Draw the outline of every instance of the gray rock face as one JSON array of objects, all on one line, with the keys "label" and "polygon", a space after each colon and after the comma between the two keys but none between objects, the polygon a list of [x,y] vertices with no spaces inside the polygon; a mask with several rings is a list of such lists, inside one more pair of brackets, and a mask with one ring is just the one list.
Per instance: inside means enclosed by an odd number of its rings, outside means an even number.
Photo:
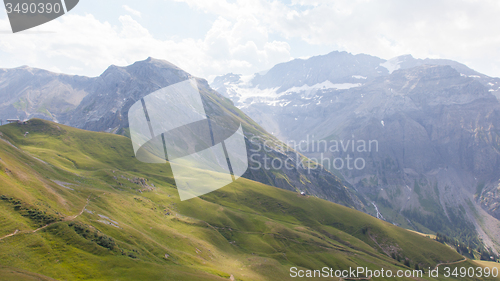
[{"label": "gray rock face", "polygon": [[[469,234],[476,235],[479,225],[474,208],[479,208],[479,204],[492,215],[499,219],[498,185],[500,178],[500,152],[499,148],[500,106],[497,98],[500,80],[476,72],[459,63],[446,60],[418,60],[408,55],[395,58],[388,61],[366,56],[364,64],[359,57],[343,53],[334,53],[303,61],[297,60],[276,66],[263,76],[257,75],[248,82],[232,77],[219,77],[213,85],[229,96],[236,105],[267,130],[285,142],[297,145],[302,142],[298,150],[309,158],[316,159],[333,172],[339,173],[368,200],[378,205],[384,218],[396,224],[423,231],[439,231],[467,241],[464,229],[470,230]],[[491,247],[498,247],[499,240],[496,236]],[[356,159],[363,159],[358,161],[359,170],[354,166]],[[375,207],[370,213],[376,216]],[[318,63],[322,59],[328,63]],[[350,158],[350,168],[346,162]]]},{"label": "gray rock face", "polygon": [[354,56],[346,52],[339,52],[335,51],[326,55],[313,57],[307,60],[297,59],[287,63],[282,63],[275,66],[264,75],[256,75],[251,83],[261,89],[270,88],[278,88],[277,92],[280,93],[292,87],[297,86],[307,85],[311,86],[328,80],[332,83],[356,83],[360,80],[352,76],[354,75],[371,78],[387,74],[387,70],[379,65],[385,60],[372,56],[361,54]]},{"label": "gray rock face", "polygon": [[86,77],[58,74],[43,70],[24,66],[13,69],[0,69],[0,119],[4,120],[9,119],[25,119],[37,117],[54,121],[64,122],[68,117],[68,113],[74,110],[82,100],[88,93],[86,88],[88,84],[92,79]]},{"label": "gray rock face", "polygon": [[122,129],[128,127],[128,122],[127,113],[131,105],[144,96],[166,86],[188,79],[190,75],[177,67],[165,61],[148,58],[147,60],[135,63],[126,67],[122,67],[110,66],[103,74],[96,78],[90,83],[88,92],[91,94],[87,95],[74,111],[70,119],[66,121],[68,125],[88,130],[97,131],[118,132]]}]

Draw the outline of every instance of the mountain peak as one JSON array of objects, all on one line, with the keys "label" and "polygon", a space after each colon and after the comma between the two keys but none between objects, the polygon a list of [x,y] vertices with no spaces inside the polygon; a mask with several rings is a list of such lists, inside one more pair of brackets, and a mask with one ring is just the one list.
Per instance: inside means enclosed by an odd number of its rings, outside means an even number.
[{"label": "mountain peak", "polygon": [[182,70],[180,68],[173,64],[168,61],[154,58],[152,57],[148,57],[148,58],[142,61],[138,61],[134,63],[131,65],[127,66],[127,68],[135,66],[142,66],[151,65],[160,68],[170,68],[178,70]]},{"label": "mountain peak", "polygon": [[122,73],[129,72],[127,73],[136,72],[141,72],[141,70],[150,69],[150,70],[171,69],[178,71],[183,71],[179,67],[165,60],[157,59],[152,57],[148,57],[147,59],[141,61],[137,61],[130,65],[124,66],[111,65],[103,72],[102,76],[107,76],[111,73]]},{"label": "mountain peak", "polygon": [[[149,56],[146,60],[139,61],[127,66],[120,66],[112,65],[100,76],[106,79],[113,77],[114,80],[119,79],[125,79],[125,77],[134,77],[141,80],[149,80],[147,81],[155,80],[155,84],[164,84],[165,80],[183,80],[188,79],[190,75],[175,65],[165,60],[156,59]],[[172,77],[178,77],[175,79]]]}]

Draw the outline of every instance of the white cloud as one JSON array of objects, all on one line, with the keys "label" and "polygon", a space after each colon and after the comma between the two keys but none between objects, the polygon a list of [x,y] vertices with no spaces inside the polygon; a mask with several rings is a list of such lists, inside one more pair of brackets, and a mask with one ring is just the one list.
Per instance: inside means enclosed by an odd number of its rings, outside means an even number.
[{"label": "white cloud", "polygon": [[[70,14],[36,28],[30,34],[5,34],[0,40],[0,57],[2,61],[2,67],[15,67],[21,65],[26,65],[76,74],[94,76],[98,75],[110,65],[127,65],[150,56],[170,61],[194,75],[210,79],[217,75],[232,71],[239,73],[253,73],[290,58],[290,46],[285,42],[269,41],[266,28],[257,25],[253,28],[245,28],[252,19],[231,22],[221,17],[215,21],[203,39],[158,39],[129,15],[120,16],[118,25],[100,21],[88,14],[84,16]],[[8,20],[0,20],[0,27],[8,28]],[[48,30],[53,33],[39,33]]]},{"label": "white cloud", "polygon": [[[454,59],[488,75],[500,76],[500,58],[496,56],[500,50],[500,30],[494,27],[500,26],[500,6],[497,1],[436,0],[408,1],[390,0],[384,1],[362,0],[292,0],[290,4],[272,0],[174,0],[186,3],[192,9],[214,16],[207,33],[199,38],[175,37],[169,35],[169,25],[160,33],[153,33],[129,15],[124,15],[112,24],[89,15],[79,15],[71,13],[35,29],[33,31],[56,31],[52,33],[3,34],[0,38],[0,57],[3,67],[18,66],[24,64],[87,75],[99,75],[109,64],[126,65],[150,56],[168,60],[195,75],[208,78],[229,72],[250,74],[290,59],[293,52],[303,57],[317,54],[311,51],[318,46],[323,50],[343,50],[354,53],[365,53],[386,58],[408,53],[419,58],[429,57]],[[158,12],[156,19],[148,12],[148,19],[162,24],[162,13]],[[142,15],[124,4],[122,8],[134,16]],[[6,19],[0,21],[0,29],[5,30],[11,29]],[[182,31],[183,25],[174,28]]]},{"label": "white cloud", "polygon": [[[35,29],[35,31],[46,30],[54,31],[54,33],[7,34],[2,36],[0,43],[0,49],[6,56],[2,58],[3,66],[13,67],[24,64],[47,69],[56,67],[65,72],[72,72],[78,69],[85,69],[77,74],[94,76],[99,74],[111,64],[122,65],[128,65],[138,60],[142,60],[150,56],[170,59],[173,63],[186,66],[194,65],[193,60],[204,58],[200,51],[199,43],[193,40],[187,39],[176,41],[155,39],[149,32],[128,15],[119,17],[120,25],[115,27],[107,22],[100,22],[91,15],[82,16],[69,14],[60,19],[50,22]],[[1,27],[8,27],[8,22],[4,20],[0,22]]]},{"label": "white cloud", "polygon": [[215,60],[219,60],[219,64],[214,68],[215,73],[224,73],[230,72],[243,73],[253,73],[263,69],[271,67],[280,62],[290,60],[290,46],[285,42],[273,41],[269,43],[268,31],[266,27],[259,24],[255,18],[251,17],[246,17],[230,21],[221,16],[216,20],[207,34],[204,41],[206,54]]},{"label": "white cloud", "polygon": [[500,24],[500,4],[496,1],[439,0],[407,1],[392,0],[382,1],[358,0],[315,0],[309,1],[293,0],[290,6],[278,1],[252,0],[222,1],[190,0],[177,0],[204,11],[217,15],[233,22],[237,22],[248,18],[252,19],[251,24],[246,23],[242,30],[255,30],[266,27],[268,34],[278,34],[287,39],[300,39],[310,45],[323,46],[330,46],[331,50],[339,49],[354,53],[364,53],[389,58],[403,54],[410,54],[420,58],[447,58],[466,63],[471,67],[490,75],[500,76],[500,59],[496,55],[500,48]]},{"label": "white cloud", "polygon": [[131,14],[138,17],[142,17],[142,16],[141,12],[137,11],[138,10],[133,9],[127,5],[124,5],[121,7]]}]

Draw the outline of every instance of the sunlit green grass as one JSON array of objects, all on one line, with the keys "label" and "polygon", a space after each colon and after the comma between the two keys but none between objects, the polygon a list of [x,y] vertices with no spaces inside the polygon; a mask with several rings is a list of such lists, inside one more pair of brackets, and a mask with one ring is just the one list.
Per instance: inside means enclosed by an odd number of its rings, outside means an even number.
[{"label": "sunlit green grass", "polygon": [[[304,196],[241,178],[232,184],[202,197],[181,202],[168,164],[146,164],[135,160],[129,138],[110,134],[89,132],[39,120],[32,120],[28,126],[14,124],[0,127],[1,137],[19,148],[15,148],[0,139],[0,193],[17,198],[38,209],[62,218],[79,214],[90,195],[90,202],[81,216],[73,220],[114,239],[117,245],[111,250],[78,234],[70,225],[72,221],[61,221],[35,233],[28,232],[38,227],[31,220],[20,215],[9,202],[0,201],[0,238],[19,229],[20,234],[0,240],[0,280],[37,280],[28,278],[52,278],[60,280],[228,280],[232,274],[238,280],[289,280],[289,268],[295,266],[305,269],[320,269],[325,266],[340,269],[361,266],[373,269],[409,269],[391,257],[392,252],[410,260],[412,269],[415,263],[426,269],[442,262],[458,261],[463,258],[450,248],[431,239],[395,226],[355,210],[316,198]],[[135,178],[145,178],[153,190],[148,191],[131,181]],[[53,181],[65,182],[65,187]],[[23,137],[26,131],[30,132],[29,137]]]}]

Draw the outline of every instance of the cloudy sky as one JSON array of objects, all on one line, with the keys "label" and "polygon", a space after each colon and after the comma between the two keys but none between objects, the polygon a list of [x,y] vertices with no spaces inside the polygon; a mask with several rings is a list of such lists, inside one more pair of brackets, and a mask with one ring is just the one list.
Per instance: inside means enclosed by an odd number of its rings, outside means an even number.
[{"label": "cloudy sky", "polygon": [[210,79],[227,72],[250,74],[267,69],[280,62],[328,53],[335,50],[374,55],[387,59],[404,54],[411,54],[417,58],[446,58],[459,61],[478,71],[491,76],[500,76],[500,0],[421,0],[411,1],[389,0],[220,0],[80,0],[80,4],[66,15],[39,27],[19,33],[12,34],[5,10],[0,10],[0,68],[8,68],[26,65],[67,73],[91,76],[97,76],[112,64],[123,66],[150,56],[170,61],[194,75]]}]

